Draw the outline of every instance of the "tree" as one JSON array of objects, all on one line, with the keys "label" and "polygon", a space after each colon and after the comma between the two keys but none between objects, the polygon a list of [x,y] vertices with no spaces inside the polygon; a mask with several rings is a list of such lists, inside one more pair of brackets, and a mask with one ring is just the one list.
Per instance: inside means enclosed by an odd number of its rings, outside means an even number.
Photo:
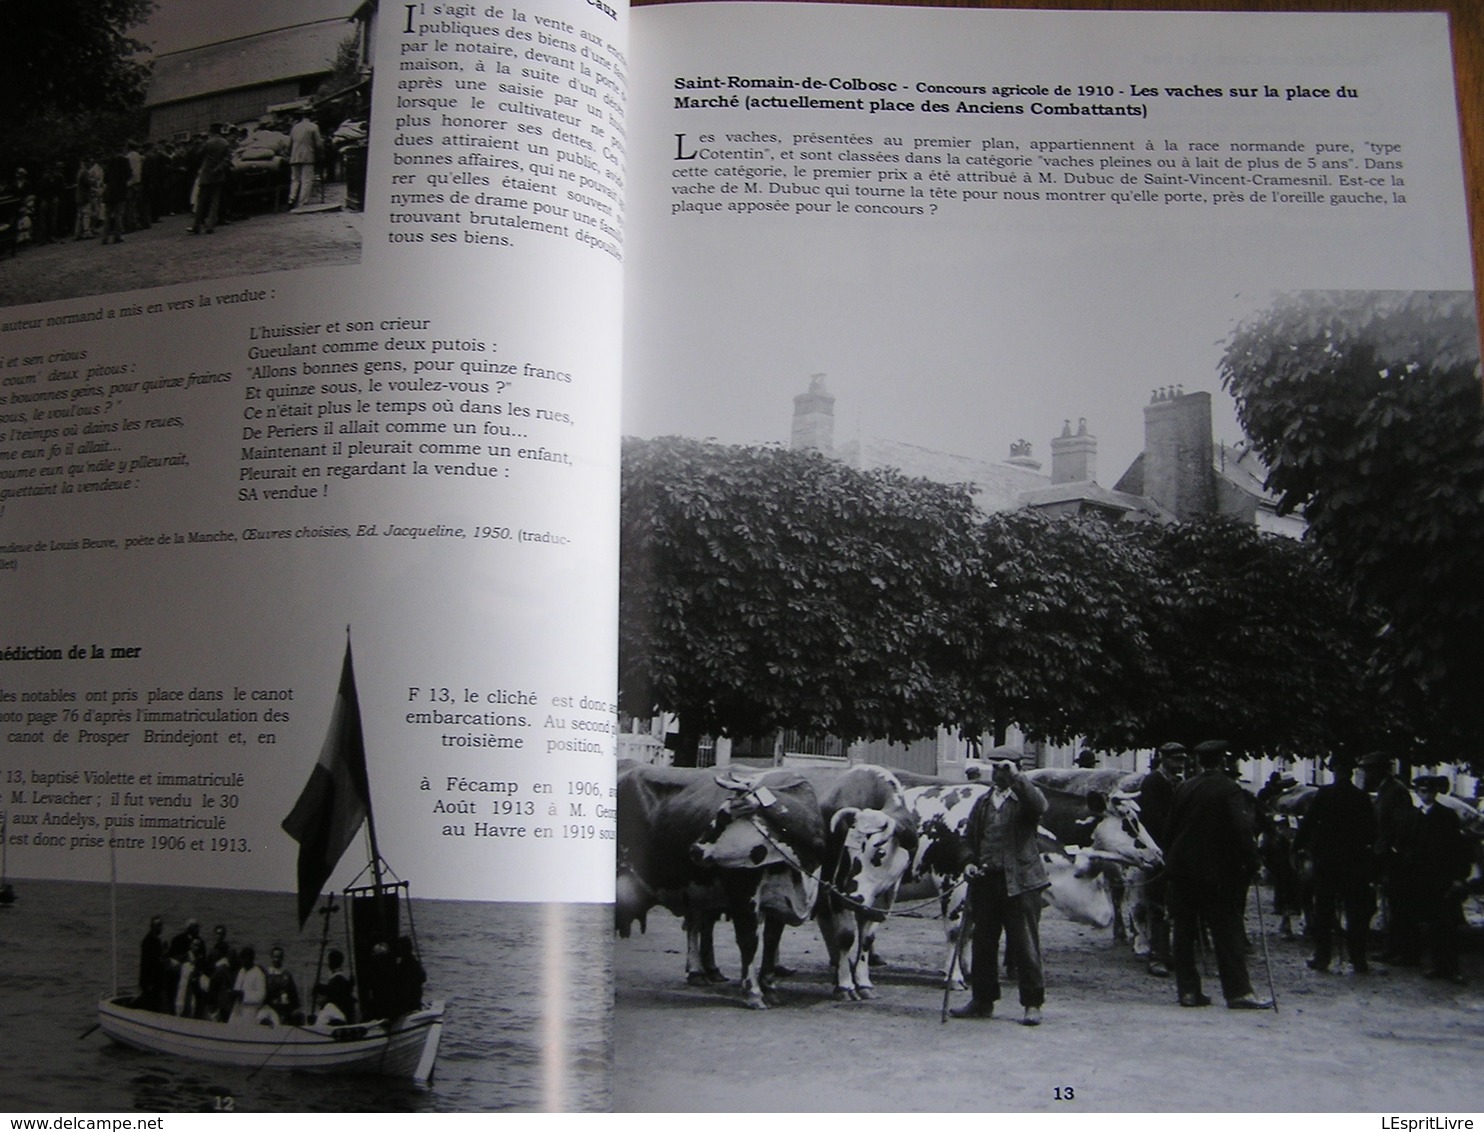
[{"label": "tree", "polygon": [[890,471],[862,472],[818,454],[669,438],[624,441],[621,510],[620,703],[634,715],[666,710],[679,714],[682,739],[677,761],[687,761],[700,734],[757,735],[783,727],[850,740],[866,736],[906,741],[928,735],[957,714],[962,688],[948,659],[967,652],[962,611],[975,552],[975,511],[966,488],[910,479]]},{"label": "tree", "polygon": [[1022,510],[991,515],[981,527],[981,564],[967,616],[973,631],[972,650],[965,676],[972,690],[968,708],[958,722],[966,733],[992,732],[999,743],[1012,722],[1033,739],[1067,743],[1080,735],[1095,736],[1107,747],[1130,745],[1110,720],[1127,721],[1145,697],[1158,694],[1164,675],[1150,639],[1157,597],[1155,556],[1136,526],[1089,518],[1050,518],[1038,512]]},{"label": "tree", "polygon": [[1079,737],[1095,749],[1124,750],[1223,737],[1250,754],[1282,755],[1317,754],[1374,742],[1379,721],[1361,663],[1369,627],[1348,610],[1343,592],[1308,547],[1237,522],[1216,519],[1166,525],[1055,518],[1018,510],[989,517],[984,526],[984,569],[972,604],[973,656],[968,675],[976,695],[964,729],[994,730],[998,740],[1011,722],[1033,739],[1067,743]]},{"label": "tree", "polygon": [[0,122],[0,171],[19,160],[52,161],[75,155],[74,149],[120,144],[144,101],[150,68],[140,59],[147,48],[128,34],[153,11],[153,0],[7,0],[0,4],[0,104],[6,111]]},{"label": "tree", "polygon": [[1370,661],[1393,705],[1409,709],[1424,761],[1470,760],[1479,768],[1484,699],[1479,693],[1484,661],[1484,413],[1481,409],[1479,338],[1472,293],[1302,293],[1280,301],[1233,332],[1221,363],[1223,385],[1237,398],[1239,421],[1270,468],[1269,486],[1278,493],[1283,510],[1304,509],[1311,540],[1349,589],[1353,609],[1379,611],[1384,621]]},{"label": "tree", "polygon": [[1139,699],[1123,728],[1115,715],[1112,733],[1130,746],[1151,747],[1173,739],[1190,746],[1205,739],[1224,738],[1242,753],[1272,757],[1323,756],[1339,750],[1358,755],[1373,746],[1389,724],[1373,685],[1367,681],[1365,658],[1375,625],[1351,611],[1345,591],[1309,545],[1232,520],[1215,518],[1144,529],[1155,552],[1159,579],[1158,615],[1149,635],[1160,679],[1156,694]]}]

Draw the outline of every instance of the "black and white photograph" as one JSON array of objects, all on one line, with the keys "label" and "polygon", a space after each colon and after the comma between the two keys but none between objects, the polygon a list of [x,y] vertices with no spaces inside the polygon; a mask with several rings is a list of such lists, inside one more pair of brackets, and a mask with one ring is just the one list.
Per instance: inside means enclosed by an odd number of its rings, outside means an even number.
[{"label": "black and white photograph", "polygon": [[[1224,95],[1256,57],[1315,60],[1291,21],[1264,43],[1220,39],[1219,15],[1193,13],[1178,46],[1151,17],[1120,67],[1202,77],[1129,129],[1006,118],[830,117],[776,140],[811,222],[748,219],[745,183],[735,217],[701,221],[641,191],[628,277],[647,302],[626,312],[621,543],[615,1106],[621,1110],[1037,1112],[1474,1112],[1484,1033],[1480,672],[1484,665],[1484,446],[1477,302],[1460,233],[1445,238],[1433,210],[1311,213],[1124,207],[1115,194],[1064,208],[1054,181],[1082,182],[1117,144],[1155,168],[1196,170],[1220,120],[1232,155],[1307,145],[1315,124],[1293,105],[1193,106],[1184,92]],[[869,41],[891,75],[1063,74],[1108,46],[1043,52],[1041,13],[1018,13],[1026,33],[929,54],[884,14]],[[682,6],[660,75],[783,75],[773,56],[735,40]],[[760,141],[745,113],[700,116],[679,96],[671,112],[642,122],[636,147],[686,178],[689,143]],[[1437,88],[1438,131],[1409,115],[1407,185],[1452,199],[1453,92]],[[1378,133],[1399,104],[1373,92],[1325,119]],[[812,74],[865,72],[855,40],[809,60]],[[960,208],[951,185],[1014,187],[1005,207]],[[808,6],[785,10],[800,39],[828,22]],[[873,202],[896,180],[899,214],[876,219]],[[901,176],[862,171],[890,160],[898,136]]]},{"label": "black and white photograph", "polygon": [[[862,347],[811,350],[806,329],[790,328],[800,361],[790,373],[761,359],[780,348],[776,334],[717,355],[726,408],[688,403],[688,380],[656,380],[632,401],[624,450],[616,1078],[618,1107],[833,1110],[910,1109],[1079,1110],[1347,1111],[1380,1107],[1469,1109],[1471,1069],[1484,1045],[1484,818],[1479,809],[1480,532],[1479,353],[1473,293],[1300,292],[1203,298],[1080,290],[1049,319],[1032,314],[993,345],[976,336],[1011,313],[964,320],[959,358],[944,360],[949,328],[924,299],[878,355],[868,314],[822,330],[819,340]],[[676,1069],[699,1046],[733,1070]],[[931,381],[906,377],[923,354],[936,358]],[[1157,332],[1138,310],[1180,313]]]},{"label": "black and white photograph", "polygon": [[[293,1113],[603,1110],[611,1104],[611,960],[607,904],[426,899],[382,852],[354,667],[348,642],[319,758],[305,761],[303,788],[275,835],[297,844],[292,875],[264,877],[262,835],[210,836],[210,850],[232,857],[237,889],[133,883],[119,872],[145,849],[182,854],[206,847],[198,832],[222,828],[214,814],[239,808],[238,774],[144,775],[153,785],[109,794],[108,883],[11,878],[8,848],[90,843],[97,795],[66,789],[19,791],[8,774],[10,800],[29,802],[0,814],[0,842],[7,866],[0,877],[0,943],[7,957],[0,979],[8,1007],[0,1054],[10,1066],[0,1103],[14,1111],[66,1110],[83,1098],[97,1111]],[[118,772],[115,784],[136,783],[141,776]]]},{"label": "black and white photograph", "polygon": [[8,5],[0,16],[6,121],[0,128],[0,305],[28,304],[201,280],[359,262],[368,154],[372,67],[378,7],[376,0],[321,0],[209,6],[183,0],[110,0],[97,5]]}]

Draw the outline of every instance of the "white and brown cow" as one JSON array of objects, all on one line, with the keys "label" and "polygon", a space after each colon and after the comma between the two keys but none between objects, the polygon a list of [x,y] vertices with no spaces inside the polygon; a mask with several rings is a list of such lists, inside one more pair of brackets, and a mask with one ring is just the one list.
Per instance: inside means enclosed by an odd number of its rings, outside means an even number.
[{"label": "white and brown cow", "polygon": [[827,826],[826,872],[816,914],[834,974],[836,999],[863,1000],[874,996],[869,966],[877,926],[889,913],[917,846],[916,821],[907,806],[902,784],[888,768],[863,763],[848,769],[823,789],[821,807]]},{"label": "white and brown cow", "polygon": [[1162,852],[1141,820],[1136,792],[1143,776],[1119,769],[1073,768],[1039,768],[1026,774],[1042,791],[1049,803],[1041,824],[1079,860],[1080,867],[1089,874],[1095,871],[1105,875],[1113,908],[1113,933],[1116,940],[1129,939],[1136,953],[1148,950],[1142,938],[1146,918],[1143,909],[1144,890],[1148,877],[1163,866]]}]

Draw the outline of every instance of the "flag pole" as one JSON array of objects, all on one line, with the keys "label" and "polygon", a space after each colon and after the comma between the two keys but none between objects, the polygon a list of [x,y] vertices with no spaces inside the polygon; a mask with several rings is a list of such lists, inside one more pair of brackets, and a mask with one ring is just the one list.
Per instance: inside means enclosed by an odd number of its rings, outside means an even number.
[{"label": "flag pole", "polygon": [[[369,767],[366,767],[366,823],[369,846],[369,852],[373,873],[374,886],[379,894],[383,884],[382,861],[375,831],[374,812],[369,784]],[[356,688],[353,676],[353,657],[351,653],[350,626],[346,625],[347,655],[351,656],[352,680],[352,688]],[[359,731],[361,726],[358,689],[356,689],[356,724]]]},{"label": "flag pole", "polygon": [[[365,776],[366,829],[369,855],[373,878],[373,889],[377,919],[382,937],[391,945],[389,926],[391,922],[387,907],[382,858],[379,849],[374,820],[374,809],[369,782],[369,768],[363,759],[362,769]],[[351,626],[346,624],[346,653],[351,675],[350,685],[355,699],[355,723],[357,731],[361,732],[362,724],[359,703],[358,686],[354,677],[354,664],[351,646]],[[361,747],[364,752],[364,735],[362,731],[361,736]]]}]

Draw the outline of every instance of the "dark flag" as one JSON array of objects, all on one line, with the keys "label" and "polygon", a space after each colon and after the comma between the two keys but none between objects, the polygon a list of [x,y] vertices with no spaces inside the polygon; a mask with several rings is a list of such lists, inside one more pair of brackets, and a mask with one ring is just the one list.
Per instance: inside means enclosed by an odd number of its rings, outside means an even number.
[{"label": "dark flag", "polygon": [[369,813],[370,801],[363,733],[348,641],[341,675],[328,732],[318,760],[294,808],[282,823],[282,828],[299,843],[298,867],[298,907],[301,929],[309,917],[326,881]]}]

